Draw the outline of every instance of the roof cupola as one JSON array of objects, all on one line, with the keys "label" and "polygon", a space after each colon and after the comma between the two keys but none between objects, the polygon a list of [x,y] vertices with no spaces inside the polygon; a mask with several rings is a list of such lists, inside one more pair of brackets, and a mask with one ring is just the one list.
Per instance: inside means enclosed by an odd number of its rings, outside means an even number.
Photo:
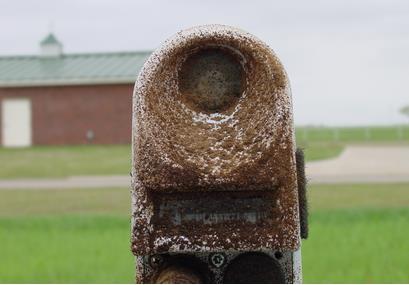
[{"label": "roof cupola", "polygon": [[63,51],[63,47],[62,45],[52,33],[49,33],[40,43],[40,45],[41,55],[45,57],[59,57],[61,56]]}]

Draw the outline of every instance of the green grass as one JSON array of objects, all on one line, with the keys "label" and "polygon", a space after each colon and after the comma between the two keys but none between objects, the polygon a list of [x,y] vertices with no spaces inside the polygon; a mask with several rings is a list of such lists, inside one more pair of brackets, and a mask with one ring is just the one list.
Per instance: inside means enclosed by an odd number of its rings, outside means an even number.
[{"label": "green grass", "polygon": [[[0,179],[35,178],[55,178],[79,175],[128,175],[131,163],[130,145],[104,146],[90,146],[70,146],[36,147],[17,149],[0,148],[0,160],[5,162],[0,169]],[[334,157],[340,154],[343,149],[343,145],[332,143],[310,143],[300,146],[304,149],[307,160],[316,160]]]},{"label": "green grass", "polygon": [[[123,216],[80,216],[70,215],[56,217],[0,218],[0,242],[1,246],[0,273],[0,282],[21,283],[72,283],[133,283],[134,268],[133,260],[129,248],[129,220]],[[310,226],[311,236],[303,244],[304,281],[308,283],[380,283],[409,283],[409,273],[406,268],[409,263],[409,243],[407,239],[409,232],[409,209],[388,209],[386,210],[354,210],[322,211],[312,212]]]},{"label": "green grass", "polygon": [[[5,162],[0,169],[0,179],[35,178],[55,178],[79,175],[129,175],[131,164],[131,152],[130,145],[112,145],[108,146],[94,145],[87,145],[83,146],[42,146],[18,149],[0,148],[0,161]],[[338,144],[334,144],[312,143],[304,147],[307,160],[316,160],[336,156],[342,151],[343,147]]]},{"label": "green grass", "polygon": [[4,218],[0,219],[0,282],[5,283],[120,283],[132,283],[134,279],[134,263],[129,244],[129,220],[123,216],[82,216],[70,215],[55,217],[36,217]]},{"label": "green grass", "polygon": [[[23,190],[0,190],[0,282],[57,283],[81,282],[86,283],[130,283],[134,281],[134,265],[129,246],[129,219],[130,205],[128,189],[122,188],[107,189]],[[355,282],[360,283],[409,283],[409,254],[409,183],[373,185],[310,185],[309,196],[311,213],[310,220],[310,238],[303,243],[304,282],[329,283]]]},{"label": "green grass", "polygon": [[[0,217],[64,215],[73,213],[78,214],[120,215],[127,216],[130,212],[130,196],[129,189],[125,188],[104,188],[100,189],[88,188],[82,189],[52,189],[38,190],[34,189],[26,190],[0,190]],[[308,187],[308,195],[310,206],[313,210],[323,210],[369,208],[394,208],[409,207],[409,184],[406,183],[398,184],[355,184],[315,185],[313,184]]]},{"label": "green grass", "polygon": [[303,149],[306,161],[310,161],[326,159],[332,158],[337,156],[340,155],[344,148],[342,145],[333,143],[310,143],[308,144],[299,146]]},{"label": "green grass", "polygon": [[337,128],[333,127],[300,127],[296,128],[296,137],[297,145],[304,149],[307,161],[326,159],[335,157],[339,155],[347,144],[402,144],[406,145],[409,144],[409,126],[395,126],[375,127],[341,127]]},{"label": "green grass", "polygon": [[[130,172],[131,160],[131,145],[84,145],[82,146],[38,146],[27,148],[0,148],[0,161],[5,162],[0,169],[0,179],[27,178],[54,178],[79,175],[126,175]],[[317,128],[296,128],[297,145],[305,149],[307,160],[315,160],[335,157],[340,154],[347,143],[392,143],[409,144],[409,126],[402,126],[402,138],[399,138],[398,127],[373,127],[327,128],[323,127]],[[338,135],[334,136],[334,130],[338,130]]]},{"label": "green grass", "polygon": [[100,189],[90,188],[82,189],[49,189],[41,190],[33,189],[28,190],[0,189],[0,217],[9,217],[38,215],[42,216],[55,215],[61,215],[74,213],[79,214],[110,214],[126,216],[130,211],[130,193],[129,189],[123,188],[104,188]]},{"label": "green grass", "polygon": [[313,212],[310,218],[310,238],[303,243],[303,260],[304,282],[309,283],[409,283],[409,277],[408,265],[409,261],[409,243],[408,239],[409,231],[409,208],[403,209],[377,209],[369,210],[363,209]]},{"label": "green grass", "polygon": [[321,184],[308,186],[308,196],[310,207],[314,210],[353,209],[370,208],[374,209],[391,208],[400,208],[409,207],[409,183],[397,183],[395,184],[347,184],[323,185]]},{"label": "green grass", "polygon": [[131,164],[131,150],[130,145],[110,145],[106,146],[98,145],[86,145],[82,146],[39,146],[27,148],[0,148],[0,160],[2,163],[0,170],[0,179],[5,179],[27,177],[59,177],[79,175],[126,175],[129,173]]},{"label": "green grass", "polygon": [[409,143],[409,125],[402,125],[398,126],[382,126],[360,127],[300,127],[296,128],[296,140],[301,144],[317,142],[326,143],[332,142],[341,143],[358,143],[362,142],[369,143],[374,143],[385,142],[389,143],[394,142]]}]

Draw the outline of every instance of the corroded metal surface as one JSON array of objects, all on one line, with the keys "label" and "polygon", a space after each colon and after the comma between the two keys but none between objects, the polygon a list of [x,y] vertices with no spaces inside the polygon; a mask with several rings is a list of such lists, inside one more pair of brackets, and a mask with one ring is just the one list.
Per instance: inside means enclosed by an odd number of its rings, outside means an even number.
[{"label": "corroded metal surface", "polygon": [[187,268],[179,266],[171,266],[162,270],[154,281],[154,283],[161,284],[198,284],[203,283],[203,282],[200,276],[193,271]]},{"label": "corroded metal surface", "polygon": [[240,56],[234,53],[234,51],[221,47],[207,47],[192,52],[184,61],[181,65],[178,76],[178,84],[181,98],[185,104],[199,112],[212,113],[217,113],[226,110],[238,101],[245,87],[245,78]]},{"label": "corroded metal surface", "polygon": [[[135,86],[133,118],[134,169],[136,182],[153,191],[167,192],[171,191],[244,190],[249,191],[268,188],[283,184],[281,180],[295,180],[287,174],[291,171],[295,172],[291,98],[289,84],[283,67],[272,51],[263,43],[254,37],[242,31],[224,26],[206,26],[182,31],[168,41],[158,50],[154,52],[142,69]],[[235,79],[223,78],[224,71],[219,71],[214,80],[223,80],[220,86],[233,93],[230,97],[237,97],[236,90],[242,90],[239,98],[232,104],[215,102],[216,106],[206,110],[194,107],[197,94],[186,95],[186,90],[207,90],[209,95],[208,101],[212,101],[215,93],[224,91],[209,90],[209,87],[185,87],[179,78],[181,69],[192,53],[210,47],[214,49],[222,48],[238,58],[243,70],[244,78],[240,88],[234,87]],[[219,111],[210,111],[220,105],[227,109]],[[286,181],[293,185],[288,187],[295,188],[294,181]]]},{"label": "corroded metal surface", "polygon": [[296,154],[297,175],[298,193],[299,206],[300,228],[300,235],[302,239],[308,239],[308,214],[307,191],[307,181],[305,173],[305,168],[304,153],[302,149],[297,149]]},{"label": "corroded metal surface", "polygon": [[266,250],[271,252],[278,250],[288,253],[287,261],[300,246],[299,212],[291,94],[288,79],[281,63],[269,47],[252,35],[231,27],[213,25],[198,27],[182,31],[169,40],[148,59],[136,81],[133,102],[132,229],[132,250],[141,266],[139,279],[145,282],[158,270],[146,265],[144,258],[157,254],[189,254],[196,257],[205,252],[238,252]]},{"label": "corroded metal surface", "polygon": [[285,275],[282,268],[279,263],[267,255],[262,253],[245,253],[237,258],[226,268],[223,283],[232,284],[282,284],[286,282]]},{"label": "corroded metal surface", "polygon": [[[237,249],[244,250],[263,248],[279,248],[285,250],[296,250],[300,244],[294,138],[290,88],[286,74],[281,64],[269,47],[255,37],[240,30],[224,26],[202,26],[180,32],[168,41],[148,59],[139,76],[135,86],[133,113],[133,141],[132,198],[133,218],[132,249],[135,254],[142,255],[166,252]],[[238,219],[232,222],[208,226],[193,221],[179,225],[162,226],[155,223],[155,198],[163,194],[187,192],[196,197],[197,203],[201,203],[202,194],[209,191],[218,193],[227,200],[239,192],[253,193],[270,192],[272,204],[268,217],[256,224]],[[193,57],[198,57],[192,61],[204,61],[202,68],[190,77],[182,71]],[[238,70],[231,78],[223,75],[230,70]],[[219,58],[225,67],[215,64],[212,57]],[[218,71],[214,75],[208,74],[212,66]],[[218,82],[215,89],[209,85],[214,80]],[[217,96],[227,98],[220,101],[214,100]],[[190,80],[197,83],[187,84],[182,80]],[[211,106],[206,109],[201,103]]]},{"label": "corroded metal surface", "polygon": [[[231,250],[224,252],[196,252],[188,255],[181,253],[172,253],[160,255],[163,259],[160,265],[149,262],[152,256],[139,256],[136,258],[137,262],[136,266],[138,274],[137,277],[137,283],[153,283],[166,268],[172,266],[188,268],[197,276],[201,278],[202,283],[214,283],[218,284],[227,282],[226,278],[230,278],[234,278],[234,268],[239,266],[236,264],[246,264],[246,256],[250,253]],[[263,254],[272,260],[262,258],[258,260],[262,263],[260,269],[265,271],[264,276],[254,276],[253,280],[261,282],[261,278],[271,283],[275,280],[284,283],[300,283],[301,279],[301,267],[300,250],[295,253],[270,250],[253,252],[253,254]],[[236,275],[242,275],[243,281],[246,274],[248,278],[253,278],[252,275],[257,269],[257,263],[254,268],[250,270],[243,269],[241,273]],[[224,258],[223,262],[214,262],[215,257],[220,256],[221,254]],[[247,264],[255,264],[254,259],[250,258]],[[225,276],[230,267],[230,277]]]}]

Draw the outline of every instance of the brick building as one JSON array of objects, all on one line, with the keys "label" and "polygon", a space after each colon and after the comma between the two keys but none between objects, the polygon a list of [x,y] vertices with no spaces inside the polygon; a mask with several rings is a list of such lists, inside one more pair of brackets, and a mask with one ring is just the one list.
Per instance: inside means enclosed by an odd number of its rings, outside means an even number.
[{"label": "brick building", "polygon": [[150,53],[146,52],[130,52],[112,53],[66,54],[62,53],[62,45],[51,33],[40,43],[41,53],[35,56],[12,56],[0,57],[0,141],[2,146],[58,145],[67,144],[108,144],[129,143],[131,138],[131,113],[133,84],[140,69]]}]

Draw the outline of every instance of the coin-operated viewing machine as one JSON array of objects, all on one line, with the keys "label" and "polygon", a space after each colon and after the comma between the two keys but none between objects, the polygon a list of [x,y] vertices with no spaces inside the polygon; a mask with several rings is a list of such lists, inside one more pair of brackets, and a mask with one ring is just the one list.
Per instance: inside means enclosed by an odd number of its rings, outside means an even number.
[{"label": "coin-operated viewing machine", "polygon": [[301,238],[307,235],[304,165],[302,153],[296,152],[290,88],[288,78],[280,61],[267,45],[248,33],[231,27],[212,25],[197,27],[179,32],[150,56],[140,73],[135,86],[133,105],[132,227],[131,246],[136,259],[137,282],[152,283],[288,283],[301,282]]}]

